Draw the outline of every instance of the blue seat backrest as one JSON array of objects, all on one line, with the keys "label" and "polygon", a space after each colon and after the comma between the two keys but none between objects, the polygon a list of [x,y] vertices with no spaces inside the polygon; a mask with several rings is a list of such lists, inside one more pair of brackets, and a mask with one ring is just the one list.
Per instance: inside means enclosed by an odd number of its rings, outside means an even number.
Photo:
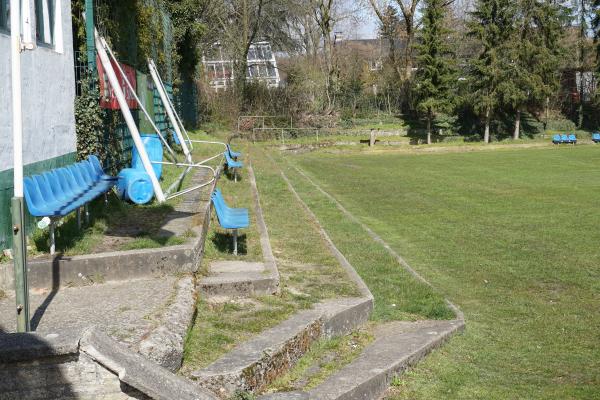
[{"label": "blue seat backrest", "polygon": [[100,176],[104,175],[104,171],[100,162],[97,156],[93,155],[91,155],[87,158],[89,159],[90,163],[96,172],[98,176]]},{"label": "blue seat backrest", "polygon": [[82,190],[77,184],[73,176],[70,171],[66,168],[61,168],[57,170],[60,181],[61,186],[66,193],[68,193],[68,197],[73,197],[79,195]]},{"label": "blue seat backrest", "polygon": [[561,140],[566,142],[567,140],[568,142],[568,136],[565,134],[561,134]]},{"label": "blue seat backrest", "polygon": [[89,185],[85,180],[81,174],[81,173],[77,165],[71,165],[66,168],[71,172],[71,173],[76,183],[76,186],[82,190],[85,190]]},{"label": "blue seat backrest", "polygon": [[556,134],[558,135],[554,135],[553,137],[553,141],[560,141],[560,135]]},{"label": "blue seat backrest", "polygon": [[41,175],[35,175],[31,177],[36,183],[39,189],[43,199],[45,203],[56,203],[57,201],[51,188],[45,177]]},{"label": "blue seat backrest", "polygon": [[56,170],[45,172],[42,174],[46,180],[49,184],[52,191],[55,197],[59,201],[63,201],[67,199],[67,195],[63,189],[60,183],[60,179]]},{"label": "blue seat backrest", "polygon": [[39,189],[35,181],[30,177],[25,177],[24,180],[24,193],[30,213],[36,216],[42,216],[45,212],[44,201],[41,194]]},{"label": "blue seat backrest", "polygon": [[576,141],[576,136],[574,134],[570,134],[569,136],[569,140],[572,141]]}]

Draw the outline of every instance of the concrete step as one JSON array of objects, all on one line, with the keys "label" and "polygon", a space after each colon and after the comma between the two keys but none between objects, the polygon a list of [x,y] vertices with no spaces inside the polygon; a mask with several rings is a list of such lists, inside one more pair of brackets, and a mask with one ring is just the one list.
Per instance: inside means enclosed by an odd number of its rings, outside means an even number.
[{"label": "concrete step", "polygon": [[376,332],[376,340],[364,350],[362,354],[352,363],[343,368],[320,385],[307,393],[310,400],[357,400],[378,399],[388,388],[393,377],[399,375],[415,364],[433,350],[442,344],[455,333],[464,328],[464,321],[460,320],[444,321],[394,322],[380,327]]},{"label": "concrete step", "polygon": [[278,325],[265,331],[252,339],[236,347],[229,353],[205,368],[191,373],[191,378],[201,386],[210,390],[225,400],[237,391],[259,392],[281,375],[285,374],[311,346],[317,340],[323,337],[347,334],[365,323],[368,319],[373,307],[372,298],[354,298],[333,300],[319,304],[313,309],[300,312]]},{"label": "concrete step", "polygon": [[218,261],[210,264],[209,269],[209,276],[200,280],[199,285],[199,289],[200,295],[208,299],[223,299],[257,296],[258,295],[268,295],[277,293],[279,285],[279,275],[266,267],[264,263],[254,262],[232,261]]}]

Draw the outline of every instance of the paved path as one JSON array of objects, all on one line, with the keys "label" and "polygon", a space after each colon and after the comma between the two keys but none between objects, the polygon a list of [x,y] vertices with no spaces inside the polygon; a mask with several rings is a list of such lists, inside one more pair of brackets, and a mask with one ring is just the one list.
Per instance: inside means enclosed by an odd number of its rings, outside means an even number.
[{"label": "paved path", "polygon": [[[68,328],[83,328],[91,325],[95,325],[114,338],[127,345],[137,342],[156,325],[158,316],[169,303],[175,292],[174,287],[176,278],[171,275],[159,278],[107,283],[83,287],[65,288],[55,292],[34,293],[30,294],[30,311],[32,322],[32,330],[45,333]],[[0,332],[12,332],[16,331],[15,304],[14,296],[0,299]]]}]

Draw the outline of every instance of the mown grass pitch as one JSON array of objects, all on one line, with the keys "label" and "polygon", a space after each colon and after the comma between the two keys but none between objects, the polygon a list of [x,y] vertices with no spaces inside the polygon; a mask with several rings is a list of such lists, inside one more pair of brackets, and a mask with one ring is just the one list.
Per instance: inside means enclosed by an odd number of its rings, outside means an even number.
[{"label": "mown grass pitch", "polygon": [[[299,166],[357,217],[381,236],[419,272],[466,313],[467,327],[465,334],[456,337],[396,383],[391,399],[509,399],[541,399],[600,398],[600,146],[573,147],[438,154],[330,154],[322,152],[276,158]],[[335,233],[337,222],[324,197],[322,207],[314,200],[313,209],[327,230]],[[309,183],[297,173],[289,178],[308,193]]]}]

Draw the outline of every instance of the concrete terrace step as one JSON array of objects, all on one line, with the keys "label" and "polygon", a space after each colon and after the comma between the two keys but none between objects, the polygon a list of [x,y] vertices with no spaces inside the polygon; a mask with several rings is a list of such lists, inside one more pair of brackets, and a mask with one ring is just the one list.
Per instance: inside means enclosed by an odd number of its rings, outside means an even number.
[{"label": "concrete terrace step", "polygon": [[277,293],[279,285],[279,279],[278,274],[267,269],[264,263],[235,261],[219,261],[212,263],[209,267],[209,276],[201,280],[199,284],[199,292],[203,296],[210,299],[219,298],[249,297],[259,295],[268,295]]},{"label": "concrete terrace step", "polygon": [[376,332],[376,340],[364,350],[362,354],[353,362],[340,370],[316,388],[308,392],[308,398],[312,400],[357,400],[378,399],[388,388],[393,377],[400,374],[415,364],[433,350],[441,345],[455,333],[464,328],[464,321],[460,320],[444,321],[394,322],[381,327]]},{"label": "concrete terrace step", "polygon": [[347,334],[368,321],[373,306],[372,299],[354,298],[329,301],[317,305],[314,309],[303,311],[235,348],[230,352],[204,369],[192,372],[191,376],[199,385],[208,389],[224,399],[229,398],[236,390],[257,392],[263,389],[275,379],[288,371],[317,339],[324,337]]}]

